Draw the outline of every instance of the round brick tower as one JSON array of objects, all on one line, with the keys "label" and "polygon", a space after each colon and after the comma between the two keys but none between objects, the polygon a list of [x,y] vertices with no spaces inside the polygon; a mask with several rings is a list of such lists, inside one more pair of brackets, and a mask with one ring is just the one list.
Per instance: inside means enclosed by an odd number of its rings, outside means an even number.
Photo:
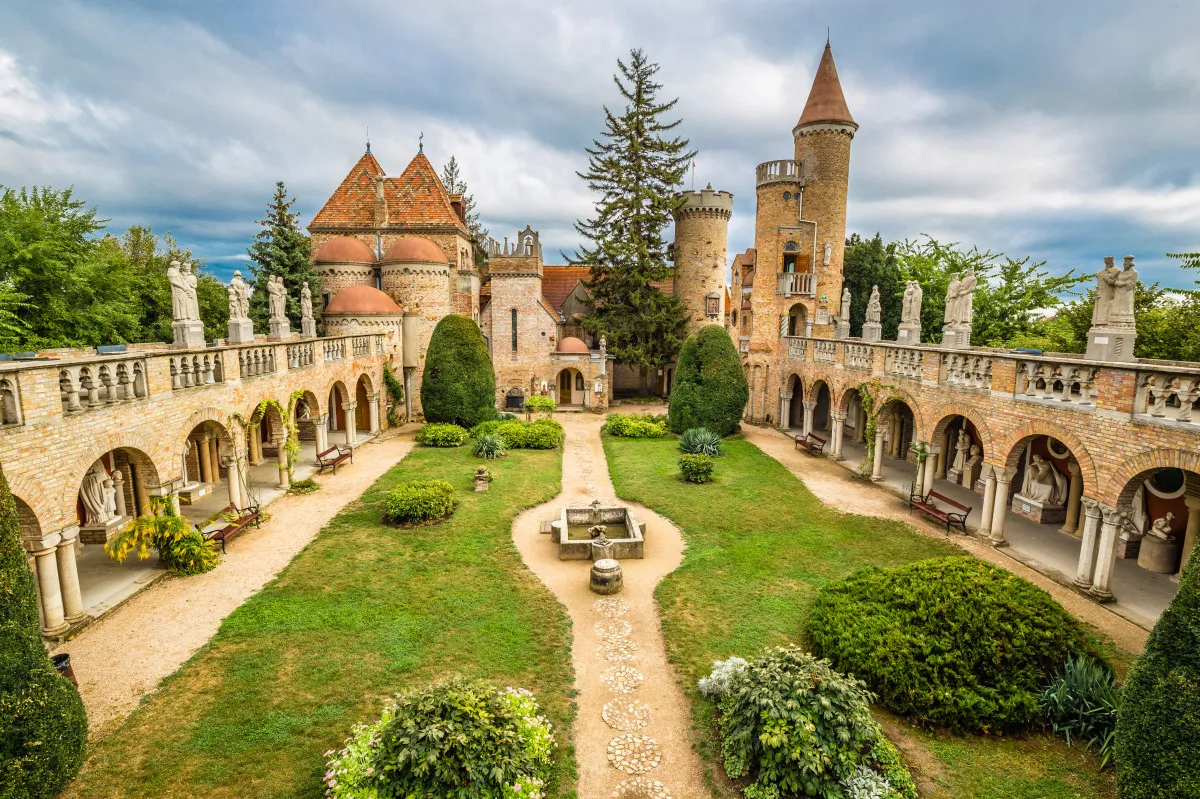
[{"label": "round brick tower", "polygon": [[380,261],[381,288],[407,312],[417,312],[422,319],[434,322],[452,312],[451,281],[451,267],[442,249],[431,240],[421,237],[405,237],[393,242]]},{"label": "round brick tower", "polygon": [[675,196],[683,198],[683,204],[675,213],[675,235],[673,249],[674,271],[674,294],[680,297],[690,319],[687,331],[693,332],[707,324],[724,324],[725,309],[728,224],[732,214],[733,196],[730,192],[714,191],[710,183],[703,191],[683,191]]},{"label": "round brick tower", "polygon": [[[801,218],[815,222],[817,242],[814,269],[817,274],[816,305],[829,307],[831,316],[837,313],[841,293],[851,142],[858,127],[851,117],[840,85],[830,46],[827,42],[803,112],[794,130],[796,162],[800,162],[804,181]],[[832,325],[822,325],[814,329],[813,335],[827,336],[832,334]]]}]

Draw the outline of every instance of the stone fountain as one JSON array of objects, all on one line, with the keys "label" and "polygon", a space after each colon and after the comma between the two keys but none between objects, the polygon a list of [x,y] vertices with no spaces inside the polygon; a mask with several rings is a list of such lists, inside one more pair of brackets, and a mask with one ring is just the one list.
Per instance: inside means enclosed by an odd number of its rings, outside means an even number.
[{"label": "stone fountain", "polygon": [[596,501],[586,507],[563,507],[559,518],[550,523],[550,532],[553,542],[559,546],[559,560],[642,559],[644,546],[644,525],[632,515],[628,508],[620,506],[605,506]]}]

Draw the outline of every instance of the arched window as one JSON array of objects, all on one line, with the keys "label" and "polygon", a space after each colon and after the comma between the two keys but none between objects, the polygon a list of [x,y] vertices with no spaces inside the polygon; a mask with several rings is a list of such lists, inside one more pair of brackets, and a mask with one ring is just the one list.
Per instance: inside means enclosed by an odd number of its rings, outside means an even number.
[{"label": "arched window", "polygon": [[579,391],[584,391],[584,379],[581,373],[577,372],[575,379],[575,389]]}]

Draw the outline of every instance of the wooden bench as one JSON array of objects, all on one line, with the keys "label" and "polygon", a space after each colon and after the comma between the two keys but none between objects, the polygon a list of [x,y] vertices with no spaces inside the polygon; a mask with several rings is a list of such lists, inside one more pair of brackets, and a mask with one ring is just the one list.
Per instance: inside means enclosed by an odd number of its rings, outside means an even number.
[{"label": "wooden bench", "polygon": [[318,465],[318,474],[322,473],[325,469],[331,468],[336,475],[337,466],[346,461],[353,462],[353,448],[347,445],[340,447],[336,445],[316,454],[316,461]]},{"label": "wooden bench", "polygon": [[238,517],[232,521],[225,522],[221,527],[205,532],[200,524],[195,524],[196,528],[206,540],[215,540],[221,543],[222,554],[226,552],[226,542],[243,532],[252,524],[259,528],[259,509],[255,506],[250,506],[238,511],[230,504],[219,512],[219,516],[236,513]]},{"label": "wooden bench", "polygon": [[[972,508],[935,491],[930,491],[925,497],[910,490],[909,505],[909,513],[915,508],[944,523],[946,535],[949,535],[951,526],[959,527],[963,533],[967,534],[966,520]],[[935,500],[947,506],[951,509],[941,509],[934,504]]]},{"label": "wooden bench", "polygon": [[795,436],[795,445],[796,449],[804,449],[810,456],[813,455],[823,453],[823,448],[826,443],[826,439],[820,437],[810,433],[803,436]]}]

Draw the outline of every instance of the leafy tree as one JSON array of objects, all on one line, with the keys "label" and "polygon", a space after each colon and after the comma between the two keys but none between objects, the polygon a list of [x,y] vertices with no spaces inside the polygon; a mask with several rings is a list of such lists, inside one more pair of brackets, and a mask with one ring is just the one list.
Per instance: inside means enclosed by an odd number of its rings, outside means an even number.
[{"label": "leafy tree", "polygon": [[1195,756],[1196,742],[1200,740],[1200,557],[1192,557],[1184,568],[1175,597],[1159,619],[1148,639],[1145,649],[1133,666],[1118,713],[1116,740],[1116,757],[1119,789],[1122,799],[1197,799],[1200,795],[1200,763]]},{"label": "leafy tree", "polygon": [[681,201],[674,196],[695,154],[688,141],[671,133],[681,122],[661,119],[678,101],[659,102],[657,96],[662,85],[654,80],[660,66],[649,61],[641,49],[633,49],[628,62],[619,60],[614,82],[626,104],[619,116],[604,107],[606,129],[589,149],[589,170],[578,174],[599,197],[594,218],[576,223],[576,229],[587,243],[569,262],[590,267],[590,279],[584,283],[591,293],[591,310],[582,323],[591,334],[607,336],[609,350],[619,361],[640,368],[644,391],[648,391],[651,372],[675,359],[685,335],[686,317],[680,298],[660,291],[656,283],[670,277],[664,233]]},{"label": "leafy tree", "polygon": [[[884,243],[879,233],[869,240],[861,238],[856,232],[847,239],[844,253],[843,286],[851,290],[852,335],[860,335],[872,286],[878,286],[880,294],[882,334],[885,339],[894,340],[898,332],[902,309],[902,298],[905,287],[896,257],[896,243]],[[834,303],[841,303],[839,296]]]},{"label": "leafy tree", "polygon": [[[311,243],[309,238],[300,228],[298,223],[299,213],[291,211],[296,199],[289,199],[284,182],[278,181],[265,218],[258,221],[262,228],[247,251],[253,263],[249,267],[254,279],[254,290],[250,299],[251,317],[260,330],[265,330],[268,324],[269,311],[267,287],[269,277],[275,275],[282,276],[287,292],[287,314],[293,330],[299,330],[301,317],[300,298],[302,284],[307,282],[315,298],[319,296],[321,281],[311,263]],[[319,309],[314,308],[314,314],[319,314]]]},{"label": "leafy tree", "polygon": [[40,799],[57,795],[74,776],[82,764],[86,742],[87,722],[82,700],[73,686],[53,668],[39,634],[39,614],[34,580],[21,545],[16,506],[2,471],[0,471],[0,776],[0,795],[7,799]]},{"label": "leafy tree", "polygon": [[119,241],[127,266],[133,277],[135,311],[139,312],[139,341],[173,342],[171,288],[165,273],[172,260],[192,262],[196,270],[198,303],[207,338],[212,339],[225,336],[228,318],[228,295],[226,287],[214,276],[206,272],[207,266],[203,261],[195,259],[190,250],[181,248],[169,232],[158,238],[149,226],[134,226],[129,228]]},{"label": "leafy tree", "polygon": [[456,424],[467,429],[495,417],[495,374],[483,335],[473,320],[466,316],[450,314],[440,320],[434,330],[428,345],[420,393],[423,412],[427,422]]},{"label": "leafy tree", "polygon": [[467,185],[461,175],[458,162],[453,154],[443,168],[441,179],[449,194],[461,194],[466,222],[474,243],[474,256],[476,264],[486,263],[487,257],[486,249],[482,246],[490,232],[482,225],[473,195],[469,193]]},{"label": "leafy tree", "polygon": [[722,325],[711,324],[702,328],[686,340],[679,356],[673,389],[671,393],[668,418],[669,426],[673,432],[682,433],[692,428],[702,427],[722,437],[736,432],[749,395],[749,389],[737,351],[730,336]]}]

